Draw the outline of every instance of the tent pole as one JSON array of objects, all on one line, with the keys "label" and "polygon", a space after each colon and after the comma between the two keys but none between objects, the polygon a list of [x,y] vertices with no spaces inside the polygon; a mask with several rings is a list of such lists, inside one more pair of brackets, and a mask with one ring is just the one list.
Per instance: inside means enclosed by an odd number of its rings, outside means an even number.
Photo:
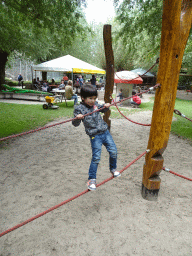
[{"label": "tent pole", "polygon": [[32,78],[32,85],[33,83],[33,67],[31,66]]},{"label": "tent pole", "polygon": [[71,78],[72,76],[72,81],[74,85],[73,76],[73,67],[72,69],[72,74]]}]

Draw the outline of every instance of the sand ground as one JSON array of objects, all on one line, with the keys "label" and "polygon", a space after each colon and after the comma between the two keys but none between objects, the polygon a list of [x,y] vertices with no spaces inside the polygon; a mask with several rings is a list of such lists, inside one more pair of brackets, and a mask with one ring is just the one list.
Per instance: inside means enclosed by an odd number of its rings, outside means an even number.
[{"label": "sand ground", "polygon": [[[52,256],[73,255],[92,256],[125,255],[130,256],[134,255],[143,256],[192,256],[192,182],[162,171],[160,175],[161,179],[161,186],[157,202],[144,200],[141,195],[142,172],[144,161],[144,157],[122,173],[121,177],[112,180],[98,188],[96,192],[90,192],[14,231],[0,238],[0,256]],[[1,194],[0,215],[0,232],[8,229],[81,192],[86,189],[87,174],[91,156],[90,143],[82,125],[76,128],[69,123],[64,124],[2,143],[0,151],[1,156],[0,169],[0,190]],[[118,169],[120,170],[144,151],[147,147],[149,131],[149,127],[139,126],[122,119],[112,120],[111,132],[118,149]],[[164,153],[164,165],[173,171],[191,178],[192,162],[191,157],[192,147],[189,142],[174,135],[170,135],[168,146]],[[101,160],[98,170],[97,179],[98,183],[110,176],[108,165],[108,154],[103,147]],[[152,113],[149,111],[136,113],[130,116],[133,120],[146,123],[150,123]]]}]

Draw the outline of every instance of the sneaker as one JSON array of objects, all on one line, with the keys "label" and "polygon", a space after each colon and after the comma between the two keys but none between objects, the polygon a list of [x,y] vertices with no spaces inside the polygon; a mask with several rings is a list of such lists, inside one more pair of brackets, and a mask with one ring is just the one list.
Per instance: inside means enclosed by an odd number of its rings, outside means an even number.
[{"label": "sneaker", "polygon": [[116,170],[111,170],[111,172],[113,175],[113,177],[120,177],[121,175],[121,173],[115,169]]},{"label": "sneaker", "polygon": [[87,184],[88,188],[88,189],[93,191],[96,190],[96,179],[92,179],[88,180]]}]

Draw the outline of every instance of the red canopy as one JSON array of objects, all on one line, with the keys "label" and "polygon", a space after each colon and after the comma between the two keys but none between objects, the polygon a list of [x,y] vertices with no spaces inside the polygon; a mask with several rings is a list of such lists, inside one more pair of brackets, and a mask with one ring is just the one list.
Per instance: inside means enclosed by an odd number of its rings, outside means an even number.
[{"label": "red canopy", "polygon": [[115,83],[119,83],[136,84],[142,84],[143,80],[140,76],[137,76],[139,75],[135,73],[130,71],[119,71],[121,72],[116,72],[114,77],[114,81]]}]

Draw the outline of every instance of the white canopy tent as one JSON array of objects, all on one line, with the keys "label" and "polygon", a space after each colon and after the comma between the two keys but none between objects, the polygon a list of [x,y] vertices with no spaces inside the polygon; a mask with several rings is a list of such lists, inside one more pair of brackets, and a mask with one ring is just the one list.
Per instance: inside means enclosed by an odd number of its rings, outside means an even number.
[{"label": "white canopy tent", "polygon": [[51,72],[56,72],[75,73],[94,74],[104,74],[106,73],[105,70],[98,68],[92,65],[74,57],[70,55],[66,55],[66,56],[61,57],[36,65],[32,66],[32,70],[34,71]]}]

